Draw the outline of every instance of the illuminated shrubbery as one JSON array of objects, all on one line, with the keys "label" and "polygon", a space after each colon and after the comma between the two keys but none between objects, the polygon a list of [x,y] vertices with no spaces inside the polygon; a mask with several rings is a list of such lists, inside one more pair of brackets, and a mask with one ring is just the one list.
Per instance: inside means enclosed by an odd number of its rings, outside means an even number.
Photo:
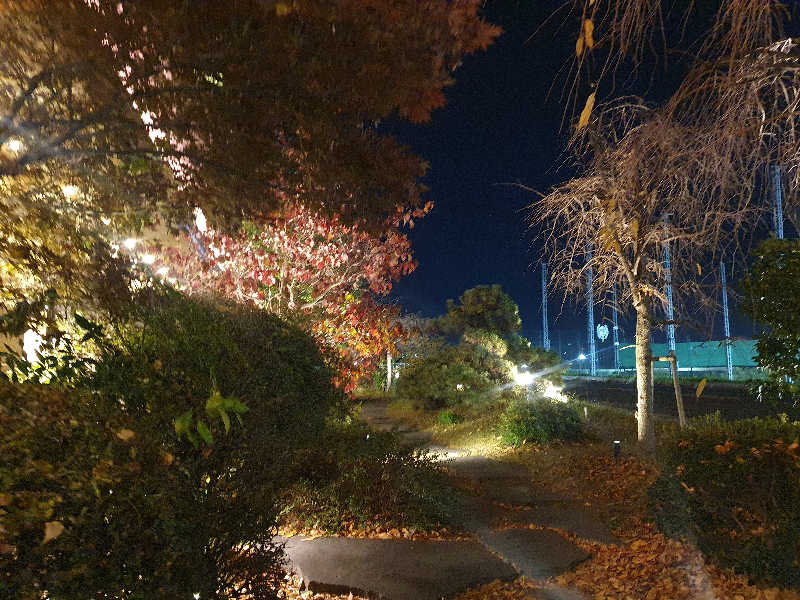
[{"label": "illuminated shrubbery", "polygon": [[519,446],[526,442],[537,443],[544,443],[556,440],[573,440],[580,439],[583,435],[583,427],[578,410],[573,405],[542,398],[531,401],[521,400],[512,401],[501,416],[499,430],[503,443],[509,446]]},{"label": "illuminated shrubbery", "polygon": [[[170,291],[139,298],[140,304],[102,349],[95,374],[83,380],[82,391],[64,392],[54,387],[5,386],[0,394],[0,505],[0,524],[6,530],[0,548],[2,597],[38,598],[45,588],[52,599],[86,596],[173,598],[199,593],[204,598],[274,598],[280,561],[272,541],[279,492],[293,472],[299,451],[315,442],[325,429],[326,419],[340,399],[312,339],[275,317],[263,313],[188,299]],[[65,529],[58,537],[42,545],[46,522]]]}]

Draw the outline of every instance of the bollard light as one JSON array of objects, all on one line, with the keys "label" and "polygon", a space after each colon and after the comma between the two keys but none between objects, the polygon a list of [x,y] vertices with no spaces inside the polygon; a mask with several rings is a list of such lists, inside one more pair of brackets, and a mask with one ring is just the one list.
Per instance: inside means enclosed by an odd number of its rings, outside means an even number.
[{"label": "bollard light", "polygon": [[621,447],[621,443],[618,439],[613,442],[613,454],[615,459],[618,459],[620,454]]}]

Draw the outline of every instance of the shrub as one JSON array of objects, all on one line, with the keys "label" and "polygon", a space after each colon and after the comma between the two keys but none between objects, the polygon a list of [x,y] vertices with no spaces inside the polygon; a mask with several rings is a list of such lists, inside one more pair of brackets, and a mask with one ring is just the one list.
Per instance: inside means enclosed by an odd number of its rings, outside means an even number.
[{"label": "shrub", "polygon": [[0,388],[0,544],[0,598],[40,599],[44,589],[52,600],[83,597],[162,598],[188,597],[195,592],[206,598],[238,597],[250,591],[255,598],[270,598],[278,581],[278,552],[269,546],[270,508],[262,509],[259,522],[265,529],[251,540],[258,549],[249,555],[232,553],[231,538],[222,528],[233,525],[225,512],[237,510],[214,493],[215,481],[203,483],[194,467],[203,457],[175,451],[162,442],[163,433],[119,411],[106,411],[87,394],[30,384],[1,383]]},{"label": "shrub", "polygon": [[397,383],[396,392],[399,396],[421,402],[428,408],[437,409],[464,403],[477,403],[492,387],[492,383],[486,375],[480,373],[473,367],[463,361],[463,352],[458,348],[450,346],[436,352],[431,355],[413,360],[401,370]]},{"label": "shrub", "polygon": [[461,422],[462,418],[451,410],[443,410],[438,413],[438,421],[441,425],[450,426]]},{"label": "shrub", "polygon": [[675,536],[685,536],[694,541],[712,560],[758,579],[795,587],[800,586],[800,453],[798,447],[800,424],[770,418],[723,422],[718,415],[692,420],[689,427],[675,434],[664,443],[661,476],[649,490],[650,507],[659,525],[665,533]]},{"label": "shrub", "polygon": [[[51,599],[95,595],[114,597],[182,597],[195,592],[204,597],[274,597],[280,554],[271,542],[280,490],[287,485],[299,452],[322,437],[328,416],[342,402],[313,340],[297,328],[265,313],[159,291],[140,297],[140,302],[100,351],[95,372],[80,382],[92,392],[65,396],[61,403],[31,399],[33,409],[21,413],[10,400],[4,409],[11,424],[3,426],[0,436],[12,435],[9,460],[2,456],[2,465],[22,465],[17,473],[3,472],[2,493],[14,496],[5,519],[23,523],[11,543],[18,549],[2,556],[6,569],[20,573],[17,596],[38,598],[44,588]],[[37,520],[24,515],[31,509],[25,498],[52,491],[56,509],[43,508]],[[65,523],[66,531],[58,539],[40,547],[42,520]],[[58,472],[57,485],[45,477]],[[31,478],[38,468],[43,476]]]},{"label": "shrub", "polygon": [[307,526],[321,528],[331,532],[340,531],[346,523],[364,524],[375,523],[388,527],[429,529],[452,523],[458,511],[458,500],[448,483],[442,468],[428,456],[416,454],[412,449],[401,446],[394,435],[386,432],[371,432],[363,423],[348,423],[341,421],[331,425],[318,445],[305,451],[298,465],[297,484],[289,490],[285,498],[291,518],[304,522]]},{"label": "shrub", "polygon": [[500,418],[499,430],[502,441],[505,445],[518,446],[525,442],[544,443],[555,440],[573,440],[580,439],[583,434],[583,426],[578,412],[572,405],[540,398],[532,401],[523,400],[511,402]]}]

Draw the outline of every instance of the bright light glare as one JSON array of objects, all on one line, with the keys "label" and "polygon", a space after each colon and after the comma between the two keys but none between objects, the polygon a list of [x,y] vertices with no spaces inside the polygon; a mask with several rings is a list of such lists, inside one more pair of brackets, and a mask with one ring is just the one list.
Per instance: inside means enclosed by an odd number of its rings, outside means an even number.
[{"label": "bright light glare", "polygon": [[456,389],[459,391],[462,391],[464,389],[464,385],[460,383],[456,385]]},{"label": "bright light glare", "polygon": [[72,184],[67,184],[62,186],[62,192],[65,197],[69,199],[73,198],[77,196],[79,192],[79,188]]},{"label": "bright light glare", "polygon": [[106,217],[101,217],[100,219],[103,224],[106,225],[110,225],[111,221],[110,218]]},{"label": "bright light glare", "polygon": [[21,140],[17,139],[10,139],[7,144],[9,151],[13,153],[17,153],[21,151],[23,147]]},{"label": "bright light glare", "polygon": [[123,243],[124,246],[129,250],[133,250],[136,246],[138,240],[134,238],[127,238]]},{"label": "bright light glare", "polygon": [[195,217],[195,224],[198,230],[203,233],[207,231],[207,220],[201,208],[197,207],[193,210]]},{"label": "bright light glare", "polygon": [[155,261],[155,256],[151,254],[146,254],[141,257],[141,262],[148,265],[152,265]]},{"label": "bright light glare", "polygon": [[547,383],[544,389],[543,395],[548,398],[562,402],[567,402],[568,398],[563,394],[563,388],[550,383]]},{"label": "bright light glare", "polygon": [[578,360],[586,360],[586,358],[587,358],[585,354],[581,353],[578,357]]},{"label": "bright light glare", "polygon": [[535,377],[534,373],[526,372],[521,372],[515,367],[513,370],[513,377],[514,381],[517,385],[524,386],[528,386],[534,381]]},{"label": "bright light glare", "polygon": [[37,333],[31,329],[28,329],[23,336],[23,351],[25,352],[27,360],[31,363],[35,363],[38,362],[38,357],[37,353],[44,339]]},{"label": "bright light glare", "polygon": [[162,266],[156,271],[157,275],[164,277],[168,274],[169,270],[166,266]]}]

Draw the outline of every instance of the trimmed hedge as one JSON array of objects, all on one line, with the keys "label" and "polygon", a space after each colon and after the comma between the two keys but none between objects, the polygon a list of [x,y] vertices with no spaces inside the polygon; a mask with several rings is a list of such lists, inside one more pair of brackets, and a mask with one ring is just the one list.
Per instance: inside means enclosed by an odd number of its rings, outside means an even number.
[{"label": "trimmed hedge", "polygon": [[564,403],[543,398],[538,398],[532,401],[522,400],[512,401],[501,416],[499,426],[499,431],[503,444],[510,446],[519,446],[526,442],[539,443],[545,443],[556,440],[575,440],[583,438],[583,425],[578,411],[574,406]]},{"label": "trimmed hedge", "polygon": [[677,433],[666,442],[662,457],[662,474],[649,490],[650,508],[662,530],[671,536],[684,536],[697,543],[706,555],[723,566],[729,566],[756,579],[788,586],[800,587],[800,454],[798,443],[800,439],[800,424],[770,418],[725,422],[717,415],[693,420],[687,428]]}]

